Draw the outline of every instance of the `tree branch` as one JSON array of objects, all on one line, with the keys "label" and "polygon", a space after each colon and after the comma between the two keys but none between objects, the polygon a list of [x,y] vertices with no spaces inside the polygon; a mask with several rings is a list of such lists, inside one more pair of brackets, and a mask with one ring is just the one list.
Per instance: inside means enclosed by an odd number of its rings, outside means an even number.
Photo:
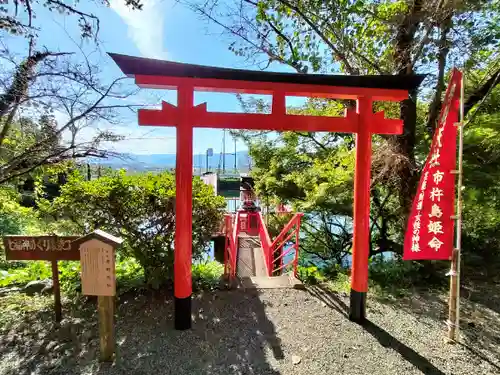
[{"label": "tree branch", "polygon": [[301,67],[297,63],[298,59],[294,48],[292,43],[289,38],[288,38],[272,23],[270,19],[266,17],[266,20],[269,25],[277,35],[283,39],[288,45],[293,59],[289,64],[293,67],[298,71],[302,73],[305,73]]},{"label": "tree branch", "polygon": [[467,115],[470,110],[477,104],[485,98],[500,82],[500,66],[497,69],[487,81],[470,95],[466,101],[464,105],[464,115]]},{"label": "tree branch", "polygon": [[303,11],[297,6],[295,6],[286,0],[277,0],[282,4],[298,14],[309,26],[323,41],[333,52],[337,57],[337,58],[343,62],[347,72],[350,74],[357,74],[357,73],[348,60],[345,54],[344,54],[339,50],[333,44],[326,36],[309,17],[307,17]]},{"label": "tree branch", "polygon": [[[10,109],[19,105],[26,96],[28,92],[30,79],[36,66],[42,61],[49,57],[54,57],[69,54],[67,53],[55,53],[46,51],[44,52],[37,52],[26,59],[20,64],[15,73],[11,84],[5,93],[0,96],[0,118],[5,116]],[[10,127],[8,123],[7,123],[2,126],[0,141],[0,146],[1,146],[7,134]]]},{"label": "tree branch", "polygon": [[[187,4],[193,11],[206,18],[210,21],[221,27],[224,30],[232,35],[242,39],[246,43],[256,49],[256,50],[267,54],[272,61],[277,61],[283,64],[288,65],[294,68],[298,73],[303,73],[297,67],[290,64],[281,57],[265,46],[263,41],[259,46],[251,40],[241,32],[241,27],[237,30],[235,30],[231,27],[225,24],[218,20],[209,13],[202,7],[192,4]],[[259,36],[260,35],[264,41],[266,36],[259,32]]]},{"label": "tree branch", "polygon": [[315,138],[313,133],[307,132],[309,133],[297,132],[298,135],[302,136],[311,140],[319,147],[323,150],[326,151],[329,149]]},{"label": "tree branch", "polygon": [[[88,24],[86,20],[84,19],[88,18],[93,19],[96,25],[96,29],[95,36],[96,39],[100,29],[100,21],[98,17],[93,14],[83,12],[61,1],[57,0],[46,0],[48,5],[49,4],[53,4],[52,5],[60,7],[66,10],[71,13],[79,15]],[[85,30],[84,32],[85,36],[89,35],[86,35]]]},{"label": "tree branch", "polygon": [[0,146],[1,146],[9,131],[11,126],[18,107],[17,103],[12,109],[6,119],[0,132]]}]

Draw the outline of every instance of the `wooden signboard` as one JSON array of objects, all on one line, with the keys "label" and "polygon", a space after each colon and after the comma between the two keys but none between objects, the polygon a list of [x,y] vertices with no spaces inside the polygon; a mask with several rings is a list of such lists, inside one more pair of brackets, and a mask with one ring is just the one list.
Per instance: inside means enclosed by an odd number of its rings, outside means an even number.
[{"label": "wooden signboard", "polygon": [[4,236],[3,240],[5,249],[6,260],[38,260],[51,261],[52,269],[52,276],[54,299],[55,320],[60,323],[62,316],[62,310],[59,281],[58,260],[69,260],[78,261],[80,258],[80,253],[77,247],[73,246],[72,242],[80,237],[76,236],[60,236],[54,235],[32,236],[21,236],[14,235],[10,236]]},{"label": "wooden signboard", "polygon": [[78,239],[78,236],[67,236],[45,235],[43,236],[4,236],[3,243],[4,241],[5,252],[7,260],[45,260],[49,261],[66,260],[80,260],[80,254],[79,249],[72,246],[72,241]]},{"label": "wooden signboard", "polygon": [[81,259],[80,258],[81,266],[82,292],[84,295],[107,296],[114,296],[116,293],[115,268],[115,261],[114,248],[109,244],[96,239],[92,239],[80,245]]},{"label": "wooden signboard", "polygon": [[122,243],[122,239],[111,235],[101,230],[97,230],[73,242],[74,246],[78,246],[81,254],[80,260],[81,264],[82,294],[87,295],[93,295],[98,296],[98,308],[100,340],[100,360],[105,361],[112,361],[115,350],[114,327],[114,297],[116,293],[115,268],[115,249]]}]

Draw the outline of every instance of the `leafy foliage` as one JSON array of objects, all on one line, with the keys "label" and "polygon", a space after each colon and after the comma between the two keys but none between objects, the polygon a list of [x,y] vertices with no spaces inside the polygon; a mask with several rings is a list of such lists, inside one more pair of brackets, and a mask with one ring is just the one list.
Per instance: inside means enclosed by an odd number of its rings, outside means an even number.
[{"label": "leafy foliage", "polygon": [[[17,286],[22,286],[33,280],[42,280],[51,278],[51,267],[49,262],[39,261],[31,261],[27,262],[17,262],[14,267],[8,267],[13,262],[7,263],[0,268],[0,287]],[[144,269],[133,257],[125,257],[117,260],[115,267],[117,287],[117,294],[120,295],[130,292],[136,293],[140,290],[146,289],[147,285],[144,279]],[[193,286],[194,290],[212,290],[218,287],[224,268],[220,263],[213,261],[198,263],[194,264],[192,268]],[[78,296],[81,292],[81,270],[79,262],[67,261],[61,261],[59,264],[60,282],[62,291],[69,297]]]},{"label": "leafy foliage", "polygon": [[313,284],[311,285],[317,284],[324,280],[324,278],[319,269],[315,266],[303,267],[305,266],[299,266],[297,270],[297,275],[300,280],[304,283],[309,284]]},{"label": "leafy foliage", "polygon": [[192,272],[193,288],[196,290],[211,290],[215,289],[219,286],[222,275],[224,271],[224,266],[216,261],[209,262],[205,262],[194,264],[192,268]]},{"label": "leafy foliage", "polygon": [[0,236],[10,234],[19,234],[29,232],[35,232],[39,223],[33,217],[33,209],[22,207],[18,202],[19,196],[13,189],[0,187]]},{"label": "leafy foliage", "polygon": [[[86,233],[98,228],[108,231],[125,239],[120,251],[123,256],[133,256],[143,268],[146,281],[156,287],[172,279],[175,221],[175,180],[171,173],[127,175],[123,170],[95,180],[83,181],[81,174],[75,173],[69,177],[68,182],[61,189],[61,195],[52,202],[41,200],[40,207],[47,217],[69,220],[74,226],[76,233]],[[225,207],[223,198],[214,196],[210,186],[205,184],[197,177],[193,182],[193,258],[200,258],[211,236],[218,228]]]},{"label": "leafy foliage", "polygon": [[51,267],[48,262],[38,261],[33,262],[29,262],[25,263],[27,267],[22,267],[10,268],[6,270],[1,270],[0,285],[3,287],[13,285],[22,285],[27,283],[33,280],[41,280],[51,278]]}]

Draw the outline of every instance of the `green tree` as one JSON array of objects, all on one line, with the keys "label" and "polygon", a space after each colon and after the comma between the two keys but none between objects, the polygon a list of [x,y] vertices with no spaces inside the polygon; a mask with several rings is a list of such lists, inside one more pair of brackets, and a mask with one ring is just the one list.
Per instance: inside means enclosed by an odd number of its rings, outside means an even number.
[{"label": "green tree", "polygon": [[[402,136],[386,137],[384,146],[393,157],[386,160],[385,181],[395,183],[394,190],[398,198],[401,215],[406,215],[410,207],[418,176],[418,163],[415,150],[420,137],[420,129],[432,134],[440,110],[447,70],[450,65],[462,66],[466,72],[497,60],[500,34],[500,3],[496,0],[463,0],[457,1],[407,0],[241,0],[234,2],[211,0],[207,1],[185,0],[184,2],[199,15],[221,27],[233,39],[228,49],[264,68],[274,63],[284,64],[301,73],[318,72],[329,72],[351,74],[395,74],[404,76],[424,73],[428,75],[423,85],[425,89],[427,113],[424,128],[419,127],[418,119],[417,92],[411,92],[409,99],[400,103],[400,115],[404,122],[404,130]],[[500,68],[497,64],[483,84],[468,92],[467,111],[479,102],[491,86],[497,85]]]},{"label": "green tree", "polygon": [[0,236],[7,235],[14,235],[28,232],[32,233],[37,225],[38,224],[32,209],[23,207],[18,203],[19,195],[14,190],[7,188],[0,188]]},{"label": "green tree", "polygon": [[[0,57],[0,184],[31,172],[40,166],[51,165],[67,160],[91,156],[104,157],[111,153],[102,147],[102,143],[122,139],[108,130],[102,130],[104,123],[113,123],[122,109],[130,109],[134,106],[123,102],[133,91],[126,91],[120,84],[121,79],[110,79],[100,74],[102,61],[95,61],[94,51],[89,52],[87,46],[99,47],[98,33],[101,20],[92,12],[92,8],[106,6],[110,3],[90,0],[72,3],[58,0],[28,0],[22,1],[4,2],[0,7],[0,34],[3,42]],[[50,23],[45,17],[36,18],[43,9],[52,11],[55,21],[59,17],[67,23],[75,22],[80,28],[80,35],[67,35],[74,46],[64,51],[52,51],[47,49],[39,38],[39,32]],[[30,132],[26,140],[12,147],[12,139],[20,140],[19,133],[26,124],[26,120],[20,117],[29,117],[37,132]],[[142,6],[139,0],[124,0],[131,9],[140,10]],[[79,38],[86,42],[84,48],[76,42]],[[82,136],[83,128],[88,135]]]},{"label": "green tree", "polygon": [[[483,257],[486,261],[484,265],[494,265],[500,254],[500,243],[497,235],[500,230],[500,188],[498,183],[500,176],[500,87],[493,88],[480,107],[477,107],[465,129],[464,140],[464,183],[465,189],[463,193],[464,202],[463,227],[463,247],[466,252]],[[467,77],[467,84],[473,87],[480,87],[489,77],[488,73],[494,66],[475,71]]]},{"label": "green tree", "polygon": [[[419,92],[410,92],[410,98],[395,106],[384,103],[374,103],[374,110],[384,109],[389,118],[402,117],[404,124],[403,136],[373,137],[374,152],[372,166],[371,255],[385,251],[401,253],[405,223],[421,168],[425,160],[441,106],[450,66],[458,66],[467,76],[465,113],[472,113],[488,94],[498,89],[499,77],[500,1],[361,0],[265,0],[255,1],[241,0],[236,2],[187,0],[188,5],[198,14],[222,28],[232,39],[229,50],[265,68],[276,63],[283,64],[300,73],[386,74],[411,75],[422,73],[428,74]],[[353,137],[339,134],[289,133],[270,134],[253,132],[237,134],[248,142],[255,167],[254,173],[259,191],[268,198],[287,202],[308,213],[304,227],[308,234],[307,243],[303,240],[304,250],[312,252],[324,262],[338,262],[351,248],[353,154]],[[489,110],[487,114],[482,110],[466,130],[466,153],[466,176],[469,170],[476,172],[465,183],[479,185],[480,189],[467,189],[465,197],[470,203],[465,213],[474,213],[475,221],[465,224],[476,242],[480,236],[476,222],[482,217],[476,213],[484,208],[490,223],[481,227],[494,234],[498,212],[495,205],[477,199],[481,196],[497,201],[495,187],[484,185],[496,177],[496,118],[499,107],[489,101],[482,104]],[[320,115],[339,115],[342,109],[352,103],[311,98],[298,112]],[[268,104],[261,100],[247,100],[242,103],[244,111],[263,112],[269,111]],[[495,170],[487,179],[479,177]],[[478,140],[487,134],[489,139]],[[482,169],[482,161],[489,167]]]},{"label": "green tree", "polygon": [[[61,195],[52,202],[44,201],[40,203],[41,211],[55,219],[66,219],[74,223],[75,231],[83,234],[99,228],[124,238],[126,242],[122,248],[122,255],[135,257],[144,269],[146,282],[156,287],[163,283],[172,279],[175,224],[175,179],[172,174],[165,172],[158,174],[141,174],[127,175],[123,170],[104,177],[86,182],[81,174],[75,173],[61,189]],[[211,187],[203,183],[198,177],[193,182],[193,258],[201,256],[206,247],[211,235],[216,232],[223,218],[224,198],[215,196]]]}]

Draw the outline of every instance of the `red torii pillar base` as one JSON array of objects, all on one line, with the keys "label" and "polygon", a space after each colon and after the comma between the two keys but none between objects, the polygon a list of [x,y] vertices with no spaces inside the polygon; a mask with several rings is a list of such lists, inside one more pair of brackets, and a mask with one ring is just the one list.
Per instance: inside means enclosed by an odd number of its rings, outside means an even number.
[{"label": "red torii pillar base", "polygon": [[356,135],[356,150],[354,192],[353,239],[351,284],[350,305],[349,319],[355,322],[362,323],[366,318],[366,298],[368,286],[368,267],[370,236],[370,185],[371,155],[372,149],[370,127],[370,122],[372,119],[372,99],[368,97],[360,97],[357,103],[357,112],[359,115],[359,129]]},{"label": "red torii pillar base", "polygon": [[349,319],[354,322],[361,323],[366,320],[366,298],[367,292],[359,292],[355,290],[351,289],[350,298],[350,304]]},{"label": "red torii pillar base", "polygon": [[191,311],[192,311],[191,296],[186,298],[182,298],[174,297],[174,328],[177,330],[186,330],[191,328],[192,324]]}]

